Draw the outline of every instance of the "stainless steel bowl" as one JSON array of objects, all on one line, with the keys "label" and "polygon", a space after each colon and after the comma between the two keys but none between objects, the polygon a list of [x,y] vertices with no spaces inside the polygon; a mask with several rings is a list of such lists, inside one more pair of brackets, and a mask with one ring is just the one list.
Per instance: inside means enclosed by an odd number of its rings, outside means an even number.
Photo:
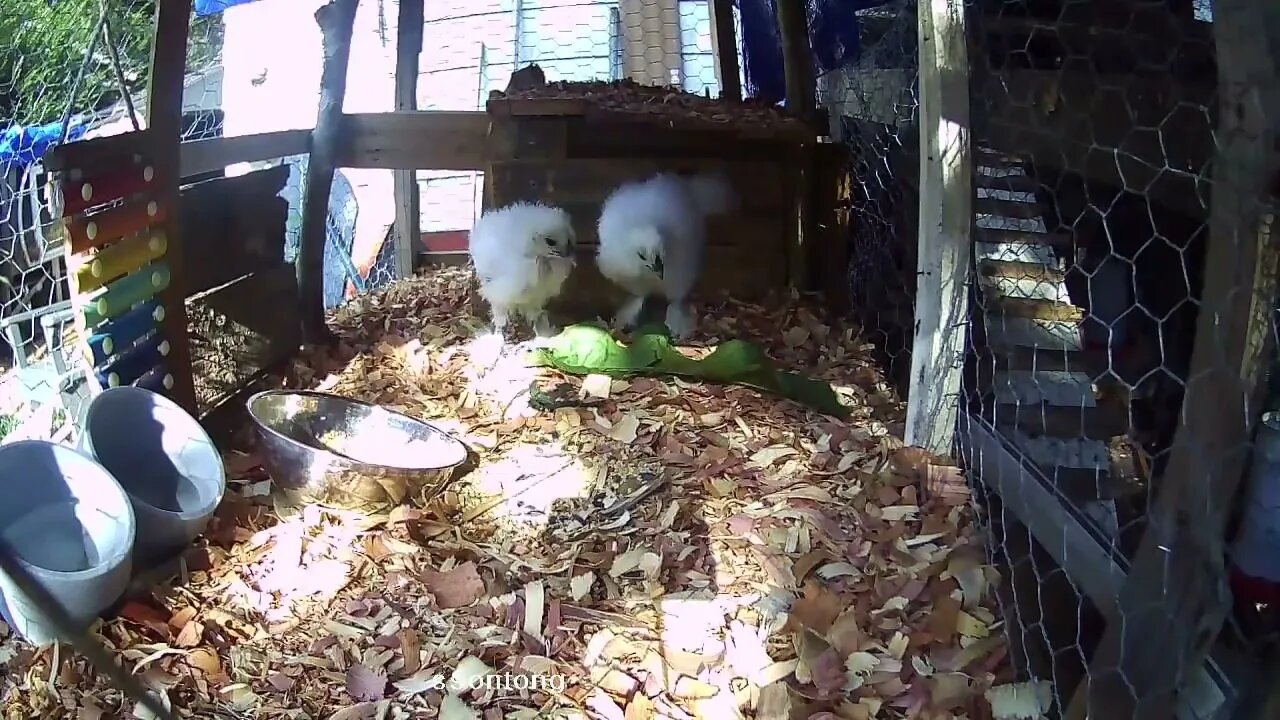
[{"label": "stainless steel bowl", "polygon": [[247,401],[248,412],[256,427],[261,458],[276,487],[292,502],[312,502],[370,513],[383,513],[400,504],[421,506],[444,490],[456,468],[466,461],[468,454],[464,444],[429,423],[367,403],[323,392],[272,390],[256,394]]}]

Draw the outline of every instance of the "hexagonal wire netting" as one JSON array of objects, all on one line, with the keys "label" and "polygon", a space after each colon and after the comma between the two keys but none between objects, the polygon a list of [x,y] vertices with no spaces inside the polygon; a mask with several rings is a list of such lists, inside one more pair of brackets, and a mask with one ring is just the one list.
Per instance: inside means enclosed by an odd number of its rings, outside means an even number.
[{"label": "hexagonal wire netting", "polygon": [[[1211,664],[1179,669],[1180,657],[1137,657],[1132,633],[1178,634],[1180,593],[1214,576],[1153,577],[1149,586],[1120,593],[1126,570],[1141,563],[1140,548],[1174,532],[1156,513],[1156,491],[1197,461],[1187,436],[1178,437],[1205,281],[1212,202],[1240,202],[1241,218],[1263,219],[1275,201],[1254,187],[1232,188],[1211,161],[1244,133],[1245,118],[1225,132],[1218,109],[1237,88],[1220,88],[1213,10],[1208,1],[1116,2],[1015,0],[967,3],[975,196],[973,304],[963,408],[970,416],[961,440],[989,526],[992,556],[1008,577],[1001,594],[1014,659],[1024,677],[1040,682],[1055,711],[1109,713],[1159,702],[1156,690],[1177,684],[1178,717],[1209,717],[1231,706],[1242,676],[1228,672],[1257,660],[1275,630],[1264,607],[1240,603],[1211,653]],[[1231,383],[1236,374],[1221,366],[1197,371],[1214,373],[1223,405],[1256,417],[1252,386]],[[1214,528],[1210,505],[1225,515],[1231,495],[1206,501],[1189,523]],[[1144,679],[1127,673],[1142,662],[1150,674]],[[1218,636],[1218,625],[1206,618],[1206,638]],[[1264,116],[1262,125],[1274,128],[1280,117]],[[1212,463],[1196,481],[1209,484]],[[1085,680],[1099,688],[1089,701]],[[1251,111],[1276,112],[1264,102]]]}]

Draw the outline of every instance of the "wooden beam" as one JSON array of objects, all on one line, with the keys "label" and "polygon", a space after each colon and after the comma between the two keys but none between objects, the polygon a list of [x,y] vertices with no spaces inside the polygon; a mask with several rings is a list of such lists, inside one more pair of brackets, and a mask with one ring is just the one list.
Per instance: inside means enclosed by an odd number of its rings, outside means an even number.
[{"label": "wooden beam", "polygon": [[809,120],[814,118],[816,107],[816,79],[808,33],[806,3],[801,0],[777,0],[777,14],[785,74],[786,109],[799,117]]},{"label": "wooden beam", "polygon": [[232,137],[212,138],[181,143],[180,152],[181,177],[185,178],[222,169],[229,165],[245,162],[256,162],[308,153],[311,134],[309,129],[271,132]]},{"label": "wooden beam", "polygon": [[971,144],[970,140],[968,66],[963,2],[956,0],[931,0],[921,5],[918,21],[920,69],[920,106],[921,128],[918,281],[907,419],[906,442],[942,455],[953,452],[965,351],[967,315],[972,252],[973,200]]},{"label": "wooden beam", "polygon": [[482,171],[486,169],[489,118],[484,111],[408,111],[391,113],[348,114],[342,117],[344,144],[340,149],[336,162],[337,167],[439,170]]},{"label": "wooden beam", "polygon": [[[395,110],[400,111],[416,111],[419,59],[423,46],[424,22],[424,0],[399,0],[395,86]],[[396,277],[402,279],[412,275],[414,259],[420,238],[419,188],[416,177],[416,169],[407,168],[394,170],[395,222],[395,259]]]},{"label": "wooden beam", "polygon": [[711,0],[710,6],[711,39],[713,52],[716,58],[715,69],[721,97],[739,102],[742,98],[742,92],[737,40],[735,30],[733,12],[733,0]]},{"label": "wooden beam", "polygon": [[1148,527],[1118,600],[1121,616],[1111,624],[1092,658],[1088,681],[1077,691],[1065,718],[1168,718],[1190,672],[1201,666],[1229,611],[1224,540],[1226,522],[1248,461],[1250,443],[1259,413],[1265,365],[1271,358],[1270,319],[1274,311],[1280,250],[1269,187],[1280,167],[1276,120],[1280,115],[1280,81],[1276,68],[1280,12],[1270,4],[1239,0],[1219,0],[1213,10],[1219,74],[1218,148],[1214,163],[1209,236],[1197,331],[1180,426],[1159,493],[1149,513]]},{"label": "wooden beam", "polygon": [[297,260],[298,287],[304,338],[306,342],[316,344],[329,342],[333,338],[325,323],[324,290],[324,254],[326,242],[328,207],[343,124],[342,107],[345,94],[352,35],[358,0],[332,0],[314,13],[322,32],[324,57],[317,120],[313,133],[302,210],[302,222],[299,254]]},{"label": "wooden beam", "polygon": [[167,361],[174,383],[169,395],[192,415],[197,412],[193,382],[187,317],[185,309],[185,279],[180,270],[184,265],[179,203],[180,151],[185,64],[192,0],[160,0],[156,5],[156,31],[152,57],[147,115],[149,132],[154,143],[154,163],[156,176],[163,179],[157,190],[156,201],[168,210],[163,225],[167,240],[166,261],[172,273],[168,286],[160,295],[165,311],[163,329],[170,348]]}]

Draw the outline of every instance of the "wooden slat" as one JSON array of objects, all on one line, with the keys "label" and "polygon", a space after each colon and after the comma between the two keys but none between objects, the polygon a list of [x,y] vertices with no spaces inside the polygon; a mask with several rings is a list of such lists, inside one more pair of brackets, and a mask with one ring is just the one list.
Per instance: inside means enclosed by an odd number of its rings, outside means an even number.
[{"label": "wooden slat", "polygon": [[986,299],[986,310],[988,315],[998,317],[1009,317],[1061,322],[1078,323],[1086,317],[1084,311],[1080,308],[1065,302],[1054,302],[1019,298],[993,297],[989,295]]},{"label": "wooden slat", "polygon": [[310,129],[299,129],[230,137],[214,138],[185,142],[180,145],[180,167],[181,177],[189,177],[219,170],[236,163],[256,162],[308,153],[311,133]]},{"label": "wooden slat", "polygon": [[283,264],[272,269],[261,271],[191,299],[187,302],[191,325],[193,363],[201,415],[237,392],[261,372],[276,365],[296,353],[301,342],[296,277],[292,266]]},{"label": "wooden slat", "polygon": [[709,13],[710,17],[712,50],[716,59],[715,67],[717,80],[719,84],[722,98],[735,101],[742,99],[741,79],[738,58],[738,44],[735,31],[732,0],[711,0]]},{"label": "wooden slat", "polygon": [[144,196],[119,205],[87,215],[80,215],[64,221],[71,254],[77,254],[103,247],[122,238],[144,232],[150,227],[163,227],[169,215],[167,204],[158,196]]},{"label": "wooden slat", "polygon": [[350,134],[360,123],[349,124],[341,111],[346,92],[354,22],[359,0],[332,0],[316,10],[315,17],[321,31],[323,56],[317,117],[313,132],[301,213],[300,247],[296,262],[298,277],[298,301],[301,306],[304,337],[312,344],[327,344],[335,339],[326,323],[324,299],[325,250],[328,245],[328,213],[335,169],[341,162],[343,148],[351,146],[360,136]]},{"label": "wooden slat", "polygon": [[[395,111],[417,111],[417,88],[419,76],[419,58],[423,48],[424,12],[424,0],[401,0],[398,11],[395,80]],[[399,169],[394,172],[393,191],[395,198],[394,240],[395,273],[397,278],[406,278],[413,274],[414,258],[420,236],[420,192],[415,169]]]},{"label": "wooden slat", "polygon": [[516,117],[559,116],[584,117],[591,112],[591,105],[585,100],[569,98],[517,98],[495,97],[486,101],[486,113]]},{"label": "wooden slat", "polygon": [[1034,280],[1040,282],[1057,284],[1064,281],[1064,275],[1062,271],[1056,268],[1037,263],[996,260],[981,260],[978,265],[979,273],[985,277],[999,277]]},{"label": "wooden slat", "polygon": [[153,130],[143,130],[118,135],[82,140],[58,146],[41,159],[46,170],[65,172],[70,180],[100,172],[116,170],[123,166],[132,164],[144,157],[154,157],[153,146],[156,137]]},{"label": "wooden slat", "polygon": [[114,387],[133,384],[155,368],[165,367],[166,357],[171,349],[171,345],[163,333],[157,333],[115,357],[104,367],[96,371],[98,383],[103,387]]},{"label": "wooden slat", "polygon": [[80,293],[89,293],[118,278],[134,271],[164,255],[167,248],[167,242],[162,229],[144,231],[105,247],[85,262],[76,270],[77,288]]},{"label": "wooden slat", "polygon": [[62,211],[65,216],[78,214],[89,208],[110,203],[145,191],[156,181],[155,168],[144,158],[139,158],[142,162],[134,162],[127,166],[99,173],[82,174],[78,180],[66,179],[62,184]]},{"label": "wooden slat", "polygon": [[[89,297],[84,310],[85,324],[86,329],[93,329],[106,320],[122,315],[135,305],[155,297],[171,286],[172,280],[170,265],[163,260],[146,265],[130,275],[121,278],[109,284],[99,292]],[[169,309],[166,303],[166,314]]]},{"label": "wooden slat", "polygon": [[1129,425],[1126,413],[1113,407],[1067,407],[1045,403],[1027,404],[1006,403],[994,405],[994,420],[996,425],[1011,431],[1016,430],[1029,435],[1045,435],[1057,438],[1070,439],[1082,438],[1106,441],[1129,432]]},{"label": "wooden slat", "polygon": [[788,209],[785,168],[781,162],[753,161],[728,161],[712,159],[682,158],[673,160],[623,159],[600,160],[596,159],[506,160],[492,163],[487,171],[493,175],[494,189],[504,203],[520,200],[549,202],[557,204],[600,203],[618,186],[627,182],[644,180],[661,171],[688,173],[703,172],[720,173],[726,176],[742,204],[740,211],[745,214],[776,214]]},{"label": "wooden slat", "polygon": [[1034,177],[1023,174],[1013,175],[995,175],[978,172],[975,176],[975,183],[978,187],[1004,191],[1034,193],[1041,189],[1040,181]]},{"label": "wooden slat", "polygon": [[156,148],[151,155],[158,181],[156,200],[165,216],[156,222],[164,230],[167,242],[165,261],[174,274],[160,296],[166,310],[162,330],[171,347],[165,361],[175,378],[168,396],[189,412],[195,413],[186,315],[183,300],[184,235],[177,210],[180,169],[179,145],[181,141],[185,63],[192,0],[158,0],[156,30],[147,96],[149,104],[147,117]]},{"label": "wooden slat", "polygon": [[1040,218],[1044,215],[1044,211],[1038,203],[1004,200],[991,197],[978,197],[973,200],[973,211],[978,214],[988,214],[999,217],[1014,219],[1033,219]]},{"label": "wooden slat", "polygon": [[1188,673],[1201,666],[1231,608],[1224,564],[1226,525],[1247,465],[1249,447],[1261,408],[1265,371],[1275,343],[1271,333],[1280,267],[1280,241],[1275,222],[1275,198],[1268,194],[1280,168],[1280,76],[1276,62],[1280,54],[1280,7],[1248,0],[1219,0],[1214,5],[1214,31],[1219,69],[1217,151],[1213,164],[1214,189],[1195,342],[1179,428],[1170,452],[1169,466],[1148,516],[1148,527],[1118,599],[1120,618],[1112,622],[1090,661],[1090,673],[1063,716],[1067,718],[1162,720],[1170,716]]},{"label": "wooden slat", "polygon": [[337,150],[336,163],[338,167],[390,169],[484,171],[488,152],[486,144],[489,117],[483,112],[408,111],[389,113],[348,114],[341,117],[343,143]]},{"label": "wooden slat", "polygon": [[[965,353],[973,243],[974,192],[969,93],[969,68],[963,3],[932,0],[919,4],[917,23],[920,76],[920,184],[916,311],[913,334],[905,441],[939,454],[951,454],[954,444]],[[779,3],[779,14],[783,6],[799,3]]]},{"label": "wooden slat", "polygon": [[1073,242],[1072,235],[1065,233],[1046,233],[987,228],[976,228],[977,239],[982,242],[997,243],[1022,243],[1047,245],[1057,248],[1070,248]]}]

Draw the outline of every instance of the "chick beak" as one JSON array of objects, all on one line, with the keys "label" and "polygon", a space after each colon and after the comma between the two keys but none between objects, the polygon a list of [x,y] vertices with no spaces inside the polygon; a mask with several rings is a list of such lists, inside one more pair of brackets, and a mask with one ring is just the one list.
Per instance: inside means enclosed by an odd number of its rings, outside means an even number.
[{"label": "chick beak", "polygon": [[654,259],[654,260],[651,266],[653,272],[660,278],[663,276],[664,269],[663,262],[660,256]]}]

